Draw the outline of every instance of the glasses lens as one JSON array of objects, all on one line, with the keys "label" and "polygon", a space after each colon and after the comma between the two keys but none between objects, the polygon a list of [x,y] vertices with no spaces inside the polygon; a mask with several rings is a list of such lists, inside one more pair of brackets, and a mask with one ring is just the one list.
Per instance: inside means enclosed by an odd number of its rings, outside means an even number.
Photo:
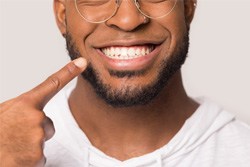
[{"label": "glasses lens", "polygon": [[116,11],[117,7],[116,1],[114,0],[75,0],[76,2],[76,6],[81,16],[86,20],[90,22],[101,22],[106,20],[113,16],[113,15]]},{"label": "glasses lens", "polygon": [[151,18],[158,18],[163,17],[167,15],[172,11],[176,4],[177,0],[138,0],[137,2],[139,10],[145,15]]}]

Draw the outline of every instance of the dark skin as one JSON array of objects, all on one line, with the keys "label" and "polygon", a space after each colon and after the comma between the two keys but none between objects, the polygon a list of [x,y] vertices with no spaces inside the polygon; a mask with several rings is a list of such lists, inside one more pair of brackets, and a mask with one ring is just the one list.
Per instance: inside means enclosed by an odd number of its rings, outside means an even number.
[{"label": "dark skin", "polygon": [[[85,96],[85,94],[79,94],[78,91],[84,91],[88,92],[88,87],[78,87],[75,89],[70,97],[69,102],[73,115],[81,128],[86,134],[93,145],[107,154],[120,160],[124,160],[151,152],[161,147],[170,141],[172,137],[176,134],[183,124],[186,119],[194,112],[198,105],[190,99],[184,94],[182,85],[178,82],[179,91],[168,91],[168,95],[162,93],[157,97],[157,101],[146,106],[140,106],[131,108],[115,109],[109,106],[106,106],[101,100],[95,105],[87,105],[82,102],[90,100],[93,102],[97,96]],[[178,80],[179,74],[176,74],[169,85],[169,89],[176,90],[177,85],[175,80]],[[78,83],[80,84],[83,80],[79,79]]]},{"label": "dark skin", "polygon": [[[118,89],[124,84],[133,86],[140,85],[146,85],[154,80],[157,76],[157,68],[162,60],[167,56],[171,56],[171,54],[186,32],[190,25],[195,9],[195,0],[178,1],[176,8],[171,14],[164,18],[155,20],[145,23],[142,16],[137,10],[132,1],[123,1],[116,15],[105,23],[101,24],[94,24],[84,21],[74,9],[74,4],[69,1],[55,0],[55,13],[58,26],[62,34],[70,32],[75,43],[80,52],[96,69],[101,75],[104,82],[109,84]],[[80,77],[78,79],[77,86],[69,98],[69,102],[72,113],[80,127],[86,134],[93,145],[101,150],[105,153],[120,160],[124,160],[151,152],[165,145],[178,131],[189,116],[194,112],[198,105],[187,96],[183,87],[181,77],[180,71],[177,71],[159,95],[150,104],[123,108],[114,108],[108,105],[96,95],[92,87],[87,81]],[[122,41],[124,43],[138,40],[161,40],[161,51],[157,58],[149,67],[149,72],[142,76],[130,79],[124,78],[116,78],[109,75],[107,69],[112,68],[101,59],[93,48],[108,45],[114,41]],[[169,55],[163,54],[163,50],[169,50]],[[153,33],[156,28],[158,33]]]},{"label": "dark skin", "polygon": [[0,104],[0,158],[1,166],[6,167],[13,167],[22,166],[29,167],[40,166],[44,166],[46,161],[44,156],[43,151],[44,142],[50,139],[53,135],[55,131],[52,121],[44,114],[43,109],[47,102],[61,89],[74,78],[84,71],[86,67],[86,60],[81,58],[69,63],[64,67],[60,70],[49,77],[43,82],[36,87],[25,93],[15,98],[9,100]]},{"label": "dark skin", "polygon": [[[54,8],[57,24],[62,34],[70,32],[75,43],[80,52],[88,62],[90,62],[101,75],[103,80],[114,88],[119,90],[123,85],[135,86],[145,86],[154,81],[157,77],[157,73],[160,62],[172,53],[188,29],[192,20],[195,9],[194,4],[197,0],[188,0],[178,1],[176,8],[168,17],[156,20],[151,20],[145,24],[143,17],[136,9],[132,1],[126,0],[123,1],[116,15],[106,22],[102,24],[93,24],[83,21],[75,10],[73,1],[61,0],[54,0]],[[168,143],[181,127],[187,118],[197,109],[198,105],[186,95],[182,82],[180,70],[178,70],[172,77],[164,88],[156,98],[148,104],[121,108],[115,108],[107,104],[100,98],[95,93],[91,85],[79,75],[77,85],[70,96],[69,103],[72,113],[80,127],[86,134],[93,145],[107,154],[120,160],[124,160],[151,152],[159,148]],[[43,146],[45,141],[50,139],[54,133],[53,123],[42,111],[46,103],[66,84],[75,77],[82,73],[86,67],[86,61],[80,58],[73,62],[71,62],[35,88],[17,97],[0,104],[0,134],[1,138],[0,143],[0,161],[4,162],[3,166],[7,167],[12,166],[24,166],[28,167],[41,166],[45,165],[45,158],[43,154]],[[142,76],[131,79],[111,77],[106,70],[110,67],[97,56],[94,47],[107,44],[113,41],[120,41],[125,45],[130,42],[141,40],[158,40],[161,39],[161,50],[156,59],[146,67],[138,67],[148,69],[148,73]],[[170,53],[164,54],[166,50]],[[158,29],[156,34],[154,29]]]}]

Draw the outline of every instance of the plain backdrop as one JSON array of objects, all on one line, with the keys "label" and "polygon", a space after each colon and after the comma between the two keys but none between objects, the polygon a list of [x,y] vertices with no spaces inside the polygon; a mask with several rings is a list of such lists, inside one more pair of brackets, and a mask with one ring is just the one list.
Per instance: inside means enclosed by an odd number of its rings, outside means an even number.
[{"label": "plain backdrop", "polygon": [[[190,42],[190,47],[189,56],[183,68],[183,77],[185,86],[189,95],[193,97],[205,96],[215,101],[228,110],[236,115],[240,119],[250,124],[250,38],[250,0],[198,0],[197,11],[191,27]],[[69,61],[65,47],[65,42],[58,30],[54,20],[52,4],[52,0],[1,0],[0,9],[0,102],[16,96],[30,89],[38,84]]]}]

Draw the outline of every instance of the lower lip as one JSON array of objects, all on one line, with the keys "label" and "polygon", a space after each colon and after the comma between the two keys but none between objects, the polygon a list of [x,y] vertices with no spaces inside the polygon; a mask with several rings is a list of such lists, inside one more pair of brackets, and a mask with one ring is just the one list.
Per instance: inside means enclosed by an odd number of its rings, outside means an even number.
[{"label": "lower lip", "polygon": [[115,70],[136,70],[141,70],[146,68],[152,65],[154,61],[157,57],[158,54],[159,56],[160,49],[160,45],[157,45],[153,51],[148,54],[144,56],[132,59],[124,60],[117,59],[113,59],[108,57],[99,49],[97,49],[97,51],[102,58],[104,59],[105,63],[106,65],[107,63],[108,68]]}]

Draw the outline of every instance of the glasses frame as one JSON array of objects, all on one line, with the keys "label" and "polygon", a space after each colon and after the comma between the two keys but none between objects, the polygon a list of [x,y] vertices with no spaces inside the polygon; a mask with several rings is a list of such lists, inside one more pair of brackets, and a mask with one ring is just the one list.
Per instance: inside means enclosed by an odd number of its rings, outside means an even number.
[{"label": "glasses frame", "polygon": [[[86,21],[90,23],[99,24],[99,23],[103,23],[107,21],[114,16],[115,16],[115,15],[117,12],[120,6],[121,2],[121,0],[115,0],[116,2],[116,7],[115,11],[111,14],[111,16],[104,20],[100,21],[92,21],[84,17],[79,10],[77,6],[77,0],[74,0],[75,4],[75,6],[76,10],[81,17]],[[173,6],[170,11],[165,14],[161,16],[155,17],[150,16],[146,14],[140,9],[140,4],[139,6],[138,0],[133,0],[136,7],[139,12],[144,16],[151,19],[159,19],[164,17],[170,14],[174,9],[176,5],[178,0],[174,0],[175,2]]]}]

